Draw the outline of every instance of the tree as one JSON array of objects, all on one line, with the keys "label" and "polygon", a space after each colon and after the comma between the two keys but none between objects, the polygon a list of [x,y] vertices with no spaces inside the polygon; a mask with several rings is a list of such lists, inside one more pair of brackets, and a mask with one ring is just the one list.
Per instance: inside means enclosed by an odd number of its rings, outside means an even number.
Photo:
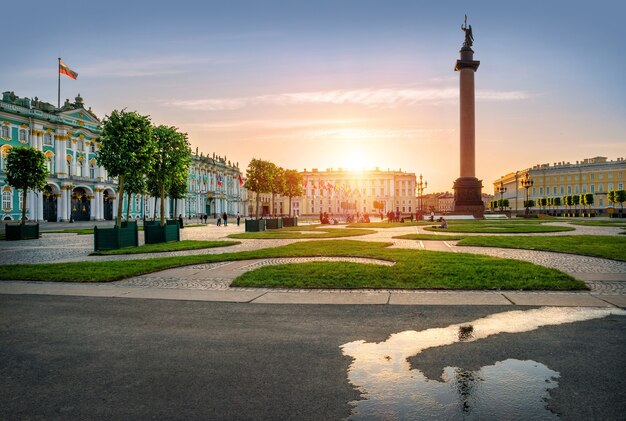
[{"label": "tree", "polygon": [[580,195],[573,195],[572,198],[572,202],[576,211],[578,210],[578,207],[580,203]]},{"label": "tree", "polygon": [[127,194],[126,220],[128,221],[130,217],[130,213],[131,197],[132,194],[139,195],[145,194],[146,190],[146,182],[144,174],[132,174],[128,175],[125,181],[125,190]]},{"label": "tree", "polygon": [[561,206],[561,198],[559,197],[554,197],[553,199],[552,197],[552,202],[553,206],[555,209]]},{"label": "tree", "polygon": [[152,137],[152,126],[149,117],[140,115],[135,112],[131,112],[114,110],[110,116],[106,116],[102,125],[101,146],[96,154],[98,163],[106,169],[109,175],[118,179],[118,191],[119,195],[117,215],[117,226],[121,227],[125,181],[129,178],[145,174],[150,169],[155,151],[155,146]]},{"label": "tree", "polygon": [[591,205],[593,205],[593,193],[587,193],[581,195],[581,199],[583,199],[582,203],[588,206],[589,206],[589,213],[591,213]]},{"label": "tree", "polygon": [[623,211],[623,204],[626,200],[626,190],[617,190],[615,196],[615,201],[620,204],[620,207]]},{"label": "tree", "polygon": [[304,195],[304,190],[302,186],[303,177],[301,173],[296,170],[291,170],[287,169],[289,170],[285,170],[285,186],[284,193],[289,199],[289,215],[292,216],[292,198]]},{"label": "tree", "polygon": [[259,218],[260,193],[267,193],[271,192],[272,173],[274,164],[264,160],[253,158],[250,162],[246,171],[246,180],[244,185],[247,190],[256,193],[256,219],[260,219]]},{"label": "tree", "polygon": [[178,212],[177,205],[177,200],[186,198],[187,191],[187,183],[188,171],[184,173],[180,173],[174,178],[172,178],[168,194],[169,197],[175,200],[174,203],[174,210],[173,215],[176,216]]},{"label": "tree", "polygon": [[272,212],[273,216],[276,216],[275,199],[276,194],[284,194],[285,188],[285,170],[281,167],[271,164],[273,165],[271,186],[272,200]]},{"label": "tree", "polygon": [[45,155],[40,151],[31,147],[16,147],[11,149],[7,156],[6,169],[6,179],[8,183],[16,189],[22,191],[22,211],[21,224],[24,225],[26,221],[26,200],[28,190],[42,190],[45,188],[48,172],[45,163]]},{"label": "tree", "polygon": [[191,153],[187,135],[188,134],[179,132],[177,128],[160,125],[153,128],[152,133],[156,151],[152,167],[148,173],[149,186],[151,191],[158,189],[158,197],[160,197],[160,225],[165,226],[165,200],[166,192],[170,193],[170,188],[173,182],[180,179],[186,180],[191,158]]}]

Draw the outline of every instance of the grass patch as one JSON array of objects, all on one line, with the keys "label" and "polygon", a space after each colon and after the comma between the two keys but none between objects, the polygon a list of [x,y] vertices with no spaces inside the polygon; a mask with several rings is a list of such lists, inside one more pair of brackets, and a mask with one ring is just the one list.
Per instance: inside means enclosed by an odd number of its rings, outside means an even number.
[{"label": "grass patch", "polygon": [[329,228],[323,225],[311,225],[307,226],[288,227],[280,229],[269,230],[261,232],[252,232],[232,234],[228,235],[228,238],[243,239],[302,239],[325,238],[337,238],[357,236],[372,234],[376,232],[375,230],[339,228]]},{"label": "grass patch", "polygon": [[414,222],[407,221],[403,223],[397,222],[392,222],[378,221],[380,222],[362,223],[354,223],[347,225],[347,228],[373,228],[371,229],[378,228],[394,228],[410,226],[420,226],[427,225],[432,223],[424,221],[412,221]]},{"label": "grass patch", "polygon": [[92,228],[87,228],[83,229],[74,229],[56,230],[44,231],[40,231],[41,234],[45,234],[64,233],[75,233],[79,235],[93,235],[94,233],[94,229]]},{"label": "grass patch", "polygon": [[148,244],[136,247],[128,247],[120,249],[102,251],[91,253],[91,255],[123,255],[130,254],[153,253],[177,251],[203,249],[230,246],[240,244],[238,241],[206,241],[185,240],[181,241],[152,244]]},{"label": "grass patch", "polygon": [[614,236],[579,236],[557,236],[543,237],[511,236],[500,237],[492,236],[467,236],[458,243],[459,246],[472,246],[495,247],[537,250],[550,251],[583,255],[611,259],[615,260],[626,261],[626,238]]},{"label": "grass patch", "polygon": [[293,286],[309,288],[389,288],[492,289],[534,289],[557,290],[585,289],[585,284],[564,273],[525,262],[470,254],[396,249],[388,249],[389,243],[381,243],[341,240],[302,242],[280,247],[224,254],[168,257],[141,260],[15,265],[0,265],[0,279],[9,280],[77,281],[84,282],[111,281],[175,267],[202,263],[276,257],[331,256],[352,256],[376,258],[396,262],[393,267],[362,264],[322,262],[265,267],[248,273],[236,280],[236,284],[242,286],[273,286],[278,287]]},{"label": "grass patch", "polygon": [[582,221],[574,221],[569,223],[574,225],[585,226],[594,226],[625,227],[626,229],[626,221],[617,219],[618,220],[604,220]]},{"label": "grass patch", "polygon": [[395,236],[391,238],[397,239],[420,240],[448,241],[460,240],[466,237],[465,236],[451,235],[444,234],[440,235],[434,234],[404,234],[406,235]]},{"label": "grass patch", "polygon": [[[445,231],[449,232],[464,233],[536,233],[559,232],[576,230],[572,227],[544,225],[540,223],[526,223],[502,222],[482,221],[478,222],[474,221],[470,222],[452,221],[448,221],[448,227]],[[439,228],[432,228],[432,225],[423,229],[430,231],[435,231]]]}]

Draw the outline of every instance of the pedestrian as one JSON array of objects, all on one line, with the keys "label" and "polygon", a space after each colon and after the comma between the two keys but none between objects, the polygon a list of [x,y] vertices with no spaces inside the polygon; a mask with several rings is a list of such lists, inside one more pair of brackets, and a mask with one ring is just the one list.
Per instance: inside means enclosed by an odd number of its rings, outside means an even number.
[{"label": "pedestrian", "polygon": [[226,212],[223,213],[224,226],[227,226],[227,222],[228,216]]},{"label": "pedestrian", "polygon": [[181,229],[184,228],[183,219],[182,214],[179,214],[178,220],[179,222],[179,226]]},{"label": "pedestrian", "polygon": [[221,226],[221,217],[218,217],[217,220],[217,226]]},{"label": "pedestrian", "polygon": [[240,226],[240,215],[241,214],[237,213],[237,217],[236,222],[237,220],[237,226]]}]

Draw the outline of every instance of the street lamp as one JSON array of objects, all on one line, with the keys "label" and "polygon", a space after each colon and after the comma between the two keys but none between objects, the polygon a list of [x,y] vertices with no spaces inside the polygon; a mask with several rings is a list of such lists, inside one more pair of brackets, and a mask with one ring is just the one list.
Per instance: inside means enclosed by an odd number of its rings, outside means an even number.
[{"label": "street lamp", "polygon": [[524,177],[521,181],[521,186],[526,189],[525,215],[526,214],[527,216],[529,213],[529,201],[528,192],[529,188],[533,186],[534,182],[535,181],[530,178],[529,173],[526,173]]},{"label": "street lamp", "polygon": [[500,210],[502,213],[503,209],[503,196],[507,189],[504,185],[502,181],[501,180],[500,185],[497,189],[497,192],[500,193],[501,197],[500,202]]},{"label": "street lamp", "polygon": [[426,187],[427,189],[427,181],[423,181],[423,177],[420,173],[419,179],[419,183],[416,183],[417,191],[418,191],[419,203],[420,214],[423,213],[423,192]]}]

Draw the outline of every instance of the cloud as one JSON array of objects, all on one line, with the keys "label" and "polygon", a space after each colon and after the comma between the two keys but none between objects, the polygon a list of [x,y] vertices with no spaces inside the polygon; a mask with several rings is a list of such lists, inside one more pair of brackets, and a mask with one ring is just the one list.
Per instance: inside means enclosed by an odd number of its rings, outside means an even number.
[{"label": "cloud", "polygon": [[[166,105],[177,107],[188,110],[213,111],[235,110],[255,106],[285,106],[315,104],[348,105],[360,105],[373,108],[392,108],[426,103],[450,101],[458,99],[458,87],[445,87],[436,89],[396,88],[362,89],[346,90],[345,89],[322,91],[273,94],[246,97],[226,98],[215,98],[191,100],[177,100],[166,102]],[[522,100],[530,97],[529,93],[522,91],[479,91],[476,92],[476,99],[491,101],[503,101]]]}]

